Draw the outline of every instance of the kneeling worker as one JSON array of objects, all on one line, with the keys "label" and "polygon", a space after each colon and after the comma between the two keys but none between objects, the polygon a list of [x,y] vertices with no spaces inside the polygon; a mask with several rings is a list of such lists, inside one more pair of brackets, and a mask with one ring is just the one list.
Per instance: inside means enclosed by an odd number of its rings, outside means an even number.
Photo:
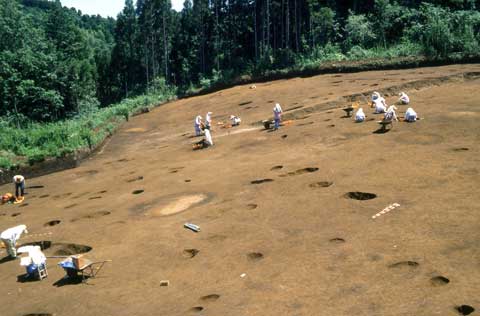
[{"label": "kneeling worker", "polygon": [[22,200],[24,196],[25,184],[25,178],[21,175],[16,175],[13,177],[13,181],[15,185],[15,196],[17,200]]},{"label": "kneeling worker", "polygon": [[358,123],[365,121],[366,116],[365,115],[364,110],[363,112],[363,108],[359,108],[355,115],[355,121]]},{"label": "kneeling worker", "polygon": [[28,233],[26,226],[27,225],[21,225],[7,229],[0,234],[0,238],[5,245],[7,252],[10,256],[10,257],[15,258],[17,257],[16,247],[16,243],[17,241],[20,237],[23,232]]},{"label": "kneeling worker", "polygon": [[417,119],[417,114],[412,108],[408,108],[405,114],[405,121],[410,122],[415,122]]},{"label": "kneeling worker", "polygon": [[237,116],[233,115],[231,115],[230,118],[232,127],[235,126],[236,126],[240,125],[241,121],[241,118]]},{"label": "kneeling worker", "polygon": [[204,130],[205,138],[198,142],[193,145],[194,149],[195,150],[207,148],[211,146],[213,146],[213,142],[210,130],[206,129]]},{"label": "kneeling worker", "polygon": [[399,103],[404,105],[408,105],[410,101],[409,97],[405,92],[401,92],[399,95],[400,99],[399,97]]}]

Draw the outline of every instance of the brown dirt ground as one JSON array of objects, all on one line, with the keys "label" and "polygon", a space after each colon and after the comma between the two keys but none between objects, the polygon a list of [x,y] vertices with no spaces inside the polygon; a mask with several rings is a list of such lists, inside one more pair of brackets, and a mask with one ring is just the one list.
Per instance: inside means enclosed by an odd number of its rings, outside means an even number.
[{"label": "brown dirt ground", "polygon": [[[33,179],[27,179],[27,185],[41,185],[45,188],[29,189],[24,205],[0,206],[0,230],[22,223],[31,231],[19,243],[47,240],[57,244],[46,253],[70,243],[94,247],[86,256],[95,260],[112,259],[88,285],[59,283],[65,273],[56,264],[60,259],[49,259],[49,277],[41,282],[22,282],[16,278],[25,272],[18,261],[0,260],[0,302],[3,315],[177,315],[459,315],[454,306],[465,304],[480,310],[480,284],[479,157],[480,79],[448,82],[443,85],[407,91],[412,99],[412,105],[423,119],[413,124],[398,122],[389,133],[375,134],[377,117],[364,107],[369,118],[376,119],[357,125],[339,109],[315,112],[272,134],[250,124],[271,116],[272,102],[280,102],[284,109],[297,106],[311,106],[343,96],[418,80],[425,80],[470,71],[480,71],[480,65],[458,65],[445,67],[316,76],[258,84],[255,90],[240,86],[208,95],[172,102],[127,122],[104,148],[77,168]],[[214,148],[195,152],[191,151],[194,115],[212,111],[217,122],[234,113],[242,117],[244,125],[231,129],[214,128]],[[378,198],[361,201],[345,198],[346,192],[373,192]],[[371,217],[392,203],[400,203],[400,207],[376,219]],[[162,208],[175,209],[175,200],[185,212],[162,217]],[[199,234],[183,228],[185,221],[201,226]],[[451,280],[447,284],[431,281],[438,275]],[[160,280],[170,280],[169,287],[160,287]],[[273,179],[261,184],[250,184],[258,179]],[[62,221],[53,227],[46,223],[53,220]],[[0,187],[1,193],[12,189],[8,185]],[[403,115],[406,106],[400,106],[399,114]],[[329,187],[318,182],[334,182]],[[6,255],[0,248],[0,259]]]}]

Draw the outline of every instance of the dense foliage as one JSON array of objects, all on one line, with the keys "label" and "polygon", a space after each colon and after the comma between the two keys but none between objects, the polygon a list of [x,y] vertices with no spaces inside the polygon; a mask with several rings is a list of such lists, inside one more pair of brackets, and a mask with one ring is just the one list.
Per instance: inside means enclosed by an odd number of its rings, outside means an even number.
[{"label": "dense foliage", "polygon": [[[59,0],[0,0],[0,126],[2,137],[0,141],[0,167],[10,164],[20,157],[30,160],[49,155],[60,156],[98,140],[90,134],[101,126],[108,126],[139,107],[128,101],[139,95],[155,95],[154,101],[162,101],[197,88],[231,81],[240,76],[249,77],[311,68],[326,61],[353,60],[410,56],[426,56],[433,59],[479,55],[480,27],[480,0],[370,0],[366,1],[350,0],[185,0],[183,10],[179,13],[171,9],[171,0],[126,0],[124,10],[115,19],[84,15],[79,10],[64,8]],[[126,98],[131,98],[114,106]]]}]

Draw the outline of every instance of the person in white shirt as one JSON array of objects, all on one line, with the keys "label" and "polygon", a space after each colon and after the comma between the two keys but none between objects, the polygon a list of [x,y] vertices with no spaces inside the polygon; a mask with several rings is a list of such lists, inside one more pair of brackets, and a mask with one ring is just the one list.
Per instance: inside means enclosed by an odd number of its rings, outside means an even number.
[{"label": "person in white shirt", "polygon": [[410,101],[409,97],[405,92],[401,92],[399,95],[400,99],[399,97],[399,103],[404,105],[408,105]]},{"label": "person in white shirt", "polygon": [[240,125],[241,121],[241,118],[237,116],[233,115],[230,116],[231,124],[232,126],[236,126]]},{"label": "person in white shirt", "polygon": [[405,121],[410,122],[415,122],[417,119],[417,114],[411,107],[409,108],[408,108],[405,114]]},{"label": "person in white shirt", "polygon": [[16,243],[17,241],[20,237],[23,232],[28,233],[26,225],[21,225],[7,229],[0,234],[0,238],[5,245],[7,252],[10,256],[10,257],[15,258],[17,257],[16,247]]},{"label": "person in white shirt", "polygon": [[364,121],[366,117],[364,112],[363,109],[364,108],[359,108],[355,115],[355,121],[359,123],[359,122],[363,122]]},{"label": "person in white shirt", "polygon": [[383,97],[379,97],[373,101],[375,109],[375,113],[377,114],[381,113],[385,113],[387,106],[384,98]]},{"label": "person in white shirt", "polygon": [[205,143],[207,144],[207,148],[209,146],[213,146],[213,141],[210,130],[206,129],[205,130]]},{"label": "person in white shirt", "polygon": [[397,108],[393,105],[389,107],[384,116],[384,121],[394,121],[392,120],[398,121],[398,119],[395,111]]},{"label": "person in white shirt", "polygon": [[17,199],[24,196],[25,184],[25,178],[21,175],[16,175],[13,177],[13,181],[15,185],[15,196]]},{"label": "person in white shirt", "polygon": [[206,129],[210,129],[211,128],[211,124],[212,120],[211,115],[213,114],[212,112],[208,112],[206,115],[205,120],[205,127]]},{"label": "person in white shirt", "polygon": [[274,130],[278,130],[279,126],[280,126],[281,118],[283,111],[279,103],[276,103],[275,107],[273,108],[274,118]]},{"label": "person in white shirt", "polygon": [[202,118],[199,114],[198,116],[196,116],[194,124],[195,130],[195,134],[196,136],[200,136],[202,133],[201,127],[202,123]]}]

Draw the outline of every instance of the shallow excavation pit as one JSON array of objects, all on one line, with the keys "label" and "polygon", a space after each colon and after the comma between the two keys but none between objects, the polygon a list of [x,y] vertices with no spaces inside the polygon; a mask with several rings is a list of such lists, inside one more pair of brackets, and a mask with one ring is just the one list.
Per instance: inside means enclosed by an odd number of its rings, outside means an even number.
[{"label": "shallow excavation pit", "polygon": [[248,254],[247,253],[247,258],[252,261],[258,261],[263,259],[264,257],[264,255],[262,253],[258,252],[252,252]]},{"label": "shallow excavation pit", "polygon": [[333,238],[329,240],[332,243],[345,243],[345,239],[337,237],[335,238]]},{"label": "shallow excavation pit", "polygon": [[59,220],[53,220],[51,221],[50,221],[44,224],[45,227],[54,226],[55,226],[61,223],[61,221]]},{"label": "shallow excavation pit", "polygon": [[472,306],[468,305],[459,305],[461,306],[456,306],[455,309],[462,315],[468,315],[474,312],[475,310]]},{"label": "shallow excavation pit", "polygon": [[135,195],[141,194],[145,191],[142,189],[137,189],[139,190],[135,190],[131,193]]},{"label": "shallow excavation pit", "polygon": [[52,254],[56,256],[69,256],[79,254],[86,253],[92,250],[93,248],[89,246],[85,245],[70,243],[58,243],[50,241],[39,241],[23,244],[22,246],[32,245],[33,246],[40,246],[42,251],[48,250],[48,254]]},{"label": "shallow excavation pit", "polygon": [[345,197],[350,199],[359,200],[369,200],[373,199],[377,197],[377,195],[373,193],[361,192],[355,191],[357,192],[349,192],[345,194]]},{"label": "shallow excavation pit", "polygon": [[268,179],[269,178],[265,179],[259,179],[251,181],[251,184],[260,184],[268,182],[272,182],[275,180],[271,179]]},{"label": "shallow excavation pit", "polygon": [[389,268],[400,268],[404,267],[413,268],[417,268],[419,265],[419,263],[414,261],[402,261],[400,262],[394,263],[390,265],[389,264]]},{"label": "shallow excavation pit", "polygon": [[316,182],[309,185],[309,187],[314,188],[324,188],[329,187],[334,184],[332,183],[334,182],[326,181],[319,181],[321,182]]},{"label": "shallow excavation pit", "polygon": [[196,256],[200,251],[200,250],[192,248],[193,249],[185,249],[183,252],[183,256],[187,258],[192,258]]},{"label": "shallow excavation pit", "polygon": [[434,286],[442,286],[447,284],[451,281],[447,278],[442,276],[437,276],[432,278],[431,277],[431,281]]},{"label": "shallow excavation pit", "polygon": [[216,294],[209,294],[211,295],[202,296],[200,299],[203,301],[212,302],[218,300],[220,297],[220,295]]}]

